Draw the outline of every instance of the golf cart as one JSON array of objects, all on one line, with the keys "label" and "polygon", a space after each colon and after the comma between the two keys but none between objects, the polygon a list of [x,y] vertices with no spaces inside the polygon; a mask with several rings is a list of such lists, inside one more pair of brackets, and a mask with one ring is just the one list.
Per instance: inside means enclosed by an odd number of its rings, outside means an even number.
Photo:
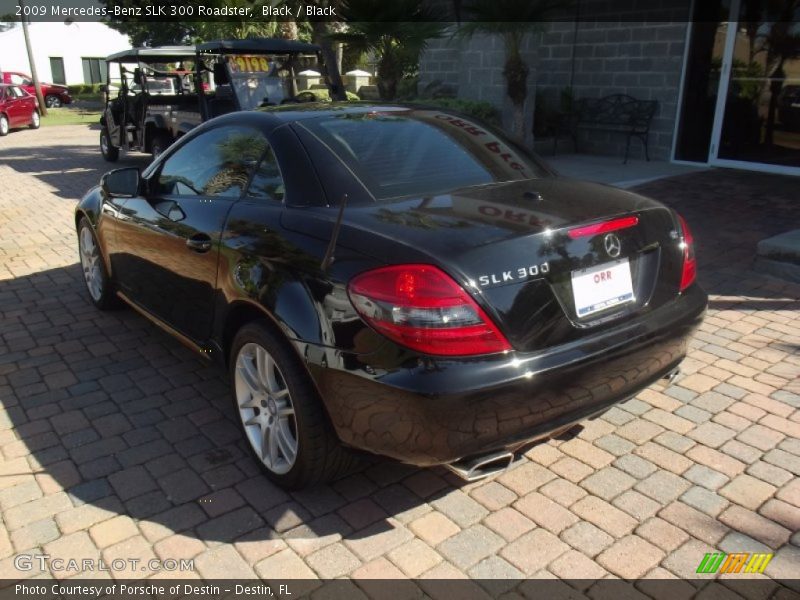
[{"label": "golf cart", "polygon": [[105,90],[105,109],[101,118],[100,148],[104,159],[112,162],[118,159],[120,149],[152,153],[154,159],[175,140],[205,120],[230,112],[286,103],[315,101],[315,93],[305,88],[309,80],[298,76],[302,71],[315,68],[324,74],[319,46],[290,40],[257,38],[245,40],[219,40],[196,45],[131,49],[111,55],[106,59],[108,74]]}]

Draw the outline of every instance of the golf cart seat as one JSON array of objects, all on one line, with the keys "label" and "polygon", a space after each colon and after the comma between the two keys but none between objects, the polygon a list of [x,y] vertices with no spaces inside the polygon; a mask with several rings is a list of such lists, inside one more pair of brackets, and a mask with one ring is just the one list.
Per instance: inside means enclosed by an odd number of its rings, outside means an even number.
[{"label": "golf cart seat", "polygon": [[230,79],[223,63],[216,63],[213,67],[213,78],[216,89],[214,95],[208,102],[209,114],[211,118],[235,111],[237,107],[234,97],[233,89],[231,85]]},{"label": "golf cart seat", "polygon": [[232,88],[230,84],[224,84],[218,86],[215,91],[214,97],[211,98],[208,103],[209,109],[209,117],[213,118],[227,113],[236,111],[236,105]]}]

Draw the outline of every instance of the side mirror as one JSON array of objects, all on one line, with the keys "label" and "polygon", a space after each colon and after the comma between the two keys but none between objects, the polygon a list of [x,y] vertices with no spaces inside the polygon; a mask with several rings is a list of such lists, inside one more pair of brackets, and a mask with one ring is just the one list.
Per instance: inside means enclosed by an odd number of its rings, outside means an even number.
[{"label": "side mirror", "polygon": [[100,184],[103,191],[110,197],[128,198],[135,197],[139,192],[141,179],[139,169],[135,167],[129,167],[110,171],[102,176]]},{"label": "side mirror", "polygon": [[99,92],[102,93],[106,93],[108,90],[108,86],[105,84],[100,84],[98,87]]}]

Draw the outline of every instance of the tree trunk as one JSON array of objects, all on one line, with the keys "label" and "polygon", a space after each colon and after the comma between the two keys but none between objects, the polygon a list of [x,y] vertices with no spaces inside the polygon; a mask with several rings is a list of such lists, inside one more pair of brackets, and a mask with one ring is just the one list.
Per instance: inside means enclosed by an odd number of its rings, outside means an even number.
[{"label": "tree trunk", "polygon": [[388,101],[394,101],[397,93],[398,82],[402,76],[402,65],[399,57],[395,49],[390,41],[386,40],[383,46],[383,51],[377,66],[377,85],[381,100]]},{"label": "tree trunk", "polygon": [[765,125],[765,131],[764,144],[772,146],[774,142],[774,133],[778,101],[786,76],[783,68],[784,60],[782,59],[778,66],[772,74],[770,78],[770,94],[767,117]]},{"label": "tree trunk", "polygon": [[328,23],[321,21],[312,21],[311,22],[314,42],[321,47],[321,51],[324,63],[324,69],[327,74],[327,78],[331,89],[330,94],[333,100],[345,101],[347,99],[341,73],[338,67],[335,50],[331,41],[328,36]]},{"label": "tree trunk", "polygon": [[[32,81],[34,85],[35,95],[39,105],[39,113],[43,116],[47,116],[47,109],[45,100],[43,96],[40,83],[37,72],[30,41],[28,27],[28,19],[23,13],[22,20],[22,25],[24,37],[29,63]],[[19,5],[23,12],[25,6],[23,0],[19,0]]]},{"label": "tree trunk", "polygon": [[507,95],[511,99],[513,107],[513,119],[512,134],[521,144],[524,140],[525,135],[524,126],[524,109],[527,96],[527,81],[529,70],[527,66],[519,53],[518,49],[509,46],[508,53],[503,73],[507,84]]},{"label": "tree trunk", "polygon": [[298,40],[298,27],[296,21],[283,21],[279,23],[279,36],[283,39],[294,40]]},{"label": "tree trunk", "polygon": [[521,104],[513,103],[512,128],[512,134],[521,144],[524,142],[525,134],[525,107],[524,102]]}]

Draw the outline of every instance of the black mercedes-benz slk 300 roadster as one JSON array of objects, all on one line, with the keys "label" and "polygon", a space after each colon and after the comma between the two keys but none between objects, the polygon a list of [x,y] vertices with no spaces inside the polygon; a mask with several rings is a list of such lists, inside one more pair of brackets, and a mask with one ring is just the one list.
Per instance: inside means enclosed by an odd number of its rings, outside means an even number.
[{"label": "black mercedes-benz slk 300 roadster", "polygon": [[468,480],[499,471],[525,444],[554,435],[676,372],[708,300],[697,284],[693,238],[684,220],[671,209],[631,192],[562,178],[491,127],[443,110],[406,107],[326,104],[236,113],[210,121],[186,135],[141,173],[135,167],[111,171],[77,205],[76,222],[81,262],[91,300],[102,309],[121,299],[199,352],[228,366],[234,404],[250,449],[272,479],[289,488],[332,478],[349,468],[357,448],[417,465],[446,464]]}]

